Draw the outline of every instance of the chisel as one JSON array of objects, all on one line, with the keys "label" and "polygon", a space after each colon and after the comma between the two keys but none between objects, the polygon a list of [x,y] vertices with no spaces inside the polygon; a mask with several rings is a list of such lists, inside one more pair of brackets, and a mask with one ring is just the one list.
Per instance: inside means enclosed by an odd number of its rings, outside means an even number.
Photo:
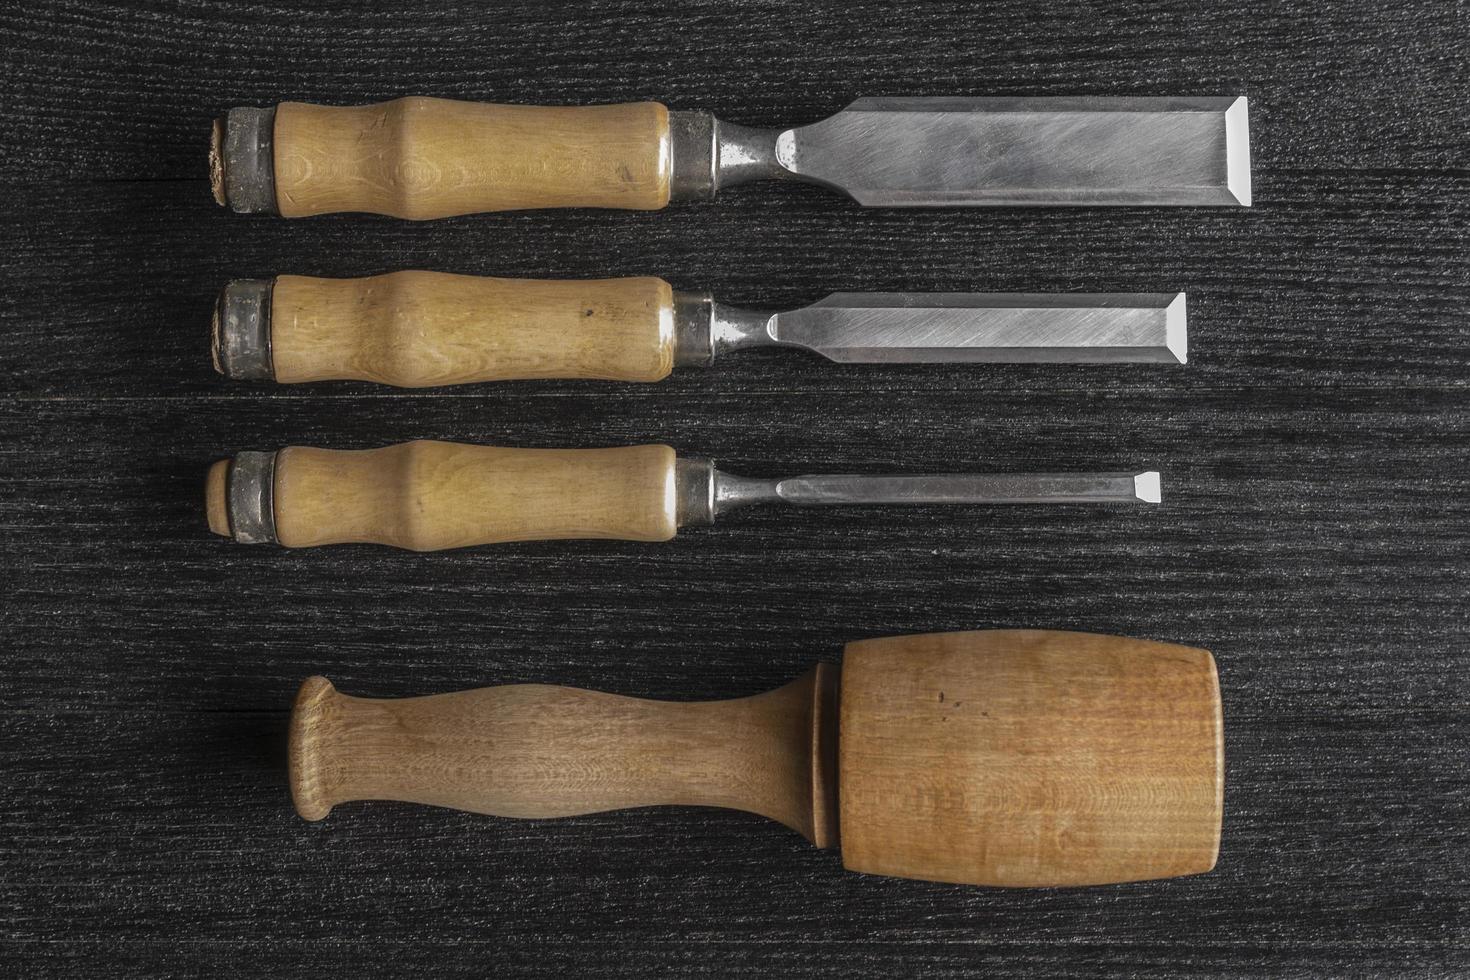
[{"label": "chisel", "polygon": [[721,122],[705,111],[670,111],[656,102],[580,107],[501,105],[414,97],[361,107],[326,107],[286,101],[273,108],[234,108],[214,126],[210,162],[215,199],[239,212],[304,216],[338,212],[368,212],[412,219],[430,219],[477,212],[560,207],[660,209],[673,200],[710,199],[723,187],[770,177],[824,185],[869,206],[1250,205],[1247,100],[1243,97],[975,97],[863,98],[827,119],[794,128],[757,129]]},{"label": "chisel", "polygon": [[916,504],[1159,503],[1160,479],[1158,472],[883,475],[818,475],[781,479],[749,478],[719,471],[708,458],[678,458],[668,445],[572,450],[507,448],[418,440],[373,450],[345,451],[293,446],[276,452],[244,452],[212,465],[205,483],[209,528],[242,543],[276,543],[290,548],[345,543],[375,543],[426,551],[512,541],[603,538],[643,541],[671,540],[680,527],[707,525],[736,507],[769,502],[799,505]]},{"label": "chisel", "polygon": [[518,280],[406,271],[365,278],[337,280],[284,275],[273,280],[236,280],[223,289],[214,315],[213,354],[216,367],[229,378],[284,381],[362,380],[407,387],[521,379],[580,378],[646,382],[662,380],[677,366],[708,366],[721,354],[754,347],[783,346],[809,350],[834,361],[854,363],[957,362],[1147,362],[1184,363],[1187,356],[1185,293],[1032,294],[1012,293],[837,293],[803,308],[775,313],[742,310],[714,301],[709,293],[675,292],[665,280],[652,277],[572,281]]},{"label": "chisel", "polygon": [[654,805],[709,806],[747,810],[783,824],[820,848],[839,847],[845,868],[864,873],[990,886],[1076,886],[1152,879],[1208,872],[1216,863],[1222,822],[1223,726],[1215,661],[1204,649],[1091,634],[1035,630],[993,630],[869,639],[848,644],[840,667],[824,663],[777,691],[724,702],[661,702],[548,685],[514,685],[396,700],[341,696],[324,677],[308,678],[297,695],[288,741],[289,782],[297,812],[308,820],[322,820],[335,805],[360,800],[405,801],[511,818],[547,818]]}]

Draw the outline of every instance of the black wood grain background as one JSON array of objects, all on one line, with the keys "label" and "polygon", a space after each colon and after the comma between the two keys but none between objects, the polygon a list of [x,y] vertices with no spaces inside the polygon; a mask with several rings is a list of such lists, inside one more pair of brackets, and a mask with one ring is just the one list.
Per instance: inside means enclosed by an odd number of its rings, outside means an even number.
[{"label": "black wood grain background", "polygon": [[[0,950],[12,975],[789,976],[1462,976],[1470,970],[1467,655],[1470,237],[1469,7],[1461,0],[1319,3],[644,3],[62,2],[7,5],[0,17],[3,262],[0,423],[0,734]],[[856,876],[781,827],[735,812],[673,808],[530,824],[392,804],[346,806],[315,826],[291,812],[281,759],[286,711],[299,680],[319,671],[350,693],[392,696],[537,680],[675,700],[746,695],[780,684],[854,637],[1003,626],[1071,627],[1209,647],[1219,660],[1228,729],[1226,820],[1218,870],[1192,879],[1087,890],[1001,891]],[[809,122],[864,94],[1238,93],[1251,96],[1256,205],[1252,210],[868,211],[810,187],[762,185],[661,213],[519,213],[413,225],[380,218],[244,219],[214,207],[204,177],[208,120],[227,106],[299,99],[351,104],[408,94],[567,104],[652,99],[754,125]],[[652,386],[550,382],[403,393],[363,385],[245,386],[214,376],[205,349],[211,298],[231,276],[371,274],[406,267],[551,278],[652,274],[750,306],[800,305],[836,289],[1189,290],[1193,324],[1188,367],[840,367],[795,354],[753,353]],[[237,546],[206,533],[200,491],[206,464],[232,451],[300,443],[362,448],[416,436],[547,447],[664,441],[756,475],[820,469],[1161,468],[1166,502],[1155,509],[753,511],[660,546],[611,542],[528,544],[419,556],[362,546],[300,553]]]}]

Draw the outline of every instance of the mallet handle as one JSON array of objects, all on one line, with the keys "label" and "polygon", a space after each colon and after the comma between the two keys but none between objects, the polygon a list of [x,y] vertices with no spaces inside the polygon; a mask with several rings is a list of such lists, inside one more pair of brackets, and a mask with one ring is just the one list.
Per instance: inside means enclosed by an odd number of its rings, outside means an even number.
[{"label": "mallet handle", "polygon": [[661,702],[548,685],[512,685],[394,701],[342,696],[325,678],[312,677],[303,684],[293,709],[288,750],[291,789],[298,813],[309,821],[324,818],[335,804],[358,800],[408,801],[506,817],[546,818],[649,805],[701,805],[743,809],[779,821],[824,848],[835,843],[834,739],[837,668],[822,663],[785,687],[759,696],[716,702]]}]

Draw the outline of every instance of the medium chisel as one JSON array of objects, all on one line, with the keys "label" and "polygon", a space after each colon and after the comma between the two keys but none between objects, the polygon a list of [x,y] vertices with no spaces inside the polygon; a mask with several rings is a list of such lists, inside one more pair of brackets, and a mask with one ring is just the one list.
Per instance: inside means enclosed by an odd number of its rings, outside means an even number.
[{"label": "medium chisel", "polygon": [[1081,633],[1034,630],[994,630],[868,639],[848,644],[840,667],[824,663],[777,691],[724,702],[660,702],[549,685],[514,685],[396,700],[369,699],[340,695],[325,678],[312,677],[300,689],[290,723],[288,766],[292,798],[301,817],[320,821],[335,805],[361,800],[406,801],[510,818],[547,818],[654,805],[709,806],[748,810],[783,824],[821,848],[839,847],[845,868],[863,873],[992,886],[1076,886],[1143,880],[1206,872],[1216,864],[1222,822],[1223,728],[1216,665],[1207,651],[1178,645]]},{"label": "medium chisel", "polygon": [[664,379],[677,366],[709,366],[719,354],[755,347],[780,346],[807,349],[837,362],[1185,363],[1187,352],[1185,293],[837,293],[803,308],[775,313],[744,310],[715,302],[709,293],[677,292],[656,277],[566,281],[518,280],[406,271],[348,280],[285,276],[270,280],[236,280],[223,289],[214,317],[213,354],[217,369],[230,378],[280,381],[364,380],[405,387],[521,379],[578,378],[648,382]]},{"label": "medium chisel", "polygon": [[273,543],[291,547],[373,542],[421,552],[512,541],[603,538],[643,541],[671,540],[680,527],[709,525],[735,507],[770,502],[804,505],[879,504],[964,504],[1159,503],[1161,490],[1158,472],[881,475],[817,475],[780,479],[747,478],[717,470],[709,458],[678,458],[668,445],[572,450],[506,448],[418,440],[374,450],[343,451],[294,446],[275,452],[244,452],[212,465],[205,485],[209,529],[243,543]]},{"label": "medium chisel", "polygon": [[415,97],[361,107],[329,107],[287,102],[272,108],[235,108],[215,124],[210,161],[215,197],[239,212],[304,216],[338,212],[369,212],[417,220],[479,212],[558,207],[657,209],[674,200],[712,198],[719,189],[760,178],[792,179],[829,187],[869,206],[1250,205],[1247,100],[1243,97],[1084,97],[866,98],[821,121],[793,128],[758,129],[722,122],[706,111],[672,112],[653,102],[583,107],[500,105]]}]

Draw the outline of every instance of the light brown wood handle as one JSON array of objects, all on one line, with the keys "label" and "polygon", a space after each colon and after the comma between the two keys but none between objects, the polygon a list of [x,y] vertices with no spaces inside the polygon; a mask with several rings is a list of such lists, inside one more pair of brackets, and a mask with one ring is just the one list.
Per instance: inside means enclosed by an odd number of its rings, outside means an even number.
[{"label": "light brown wood handle", "polygon": [[291,791],[299,814],[309,820],[323,819],[334,805],[355,800],[408,801],[506,817],[545,818],[648,805],[700,805],[743,809],[777,820],[823,847],[833,843],[835,799],[831,791],[835,667],[821,665],[785,687],[762,695],[729,701],[697,703],[660,702],[546,685],[516,685],[397,700],[365,699],[340,695],[325,678],[310,678],[301,689],[292,715],[288,753]]},{"label": "light brown wood handle", "polygon": [[[275,540],[289,548],[344,543],[376,543],[424,551],[509,541],[593,538],[657,541],[671,539],[677,531],[674,450],[662,445],[582,450],[514,449],[421,440],[373,450],[340,451],[303,447],[286,448],[276,454],[269,493]],[[210,527],[218,533],[229,534],[237,518],[228,460],[213,467],[206,488]]]},{"label": "light brown wood handle", "polygon": [[548,686],[512,686],[393,701],[343,697],[322,677],[305,682],[291,720],[289,763],[293,796],[301,816],[319,820],[338,802],[377,799],[417,802],[509,817],[553,817],[621,807],[680,804],[734,807],[766,815],[827,846],[841,842],[845,867],[865,873],[1006,887],[1091,885],[1201,873],[1215,866],[1223,811],[1223,719],[1214,660],[1207,651],[1151,641],[1044,630],[992,630],[879,638],[848,643],[841,670],[824,665],[775,692],[721,703],[664,703]]},{"label": "light brown wood handle", "polygon": [[363,380],[404,387],[525,379],[568,378],[652,382],[668,376],[674,360],[673,291],[667,282],[653,277],[582,281],[516,280],[408,271],[366,278],[336,280],[282,275],[271,290],[269,349],[275,381]]},{"label": "light brown wood handle", "polygon": [[280,104],[275,111],[273,156],[276,205],[282,216],[295,217],[337,212],[367,212],[411,219],[430,219],[480,212],[561,207],[656,209],[668,204],[672,163],[668,111],[658,102],[584,107],[545,107],[489,104],[414,97],[361,107],[328,107],[289,102]]}]

